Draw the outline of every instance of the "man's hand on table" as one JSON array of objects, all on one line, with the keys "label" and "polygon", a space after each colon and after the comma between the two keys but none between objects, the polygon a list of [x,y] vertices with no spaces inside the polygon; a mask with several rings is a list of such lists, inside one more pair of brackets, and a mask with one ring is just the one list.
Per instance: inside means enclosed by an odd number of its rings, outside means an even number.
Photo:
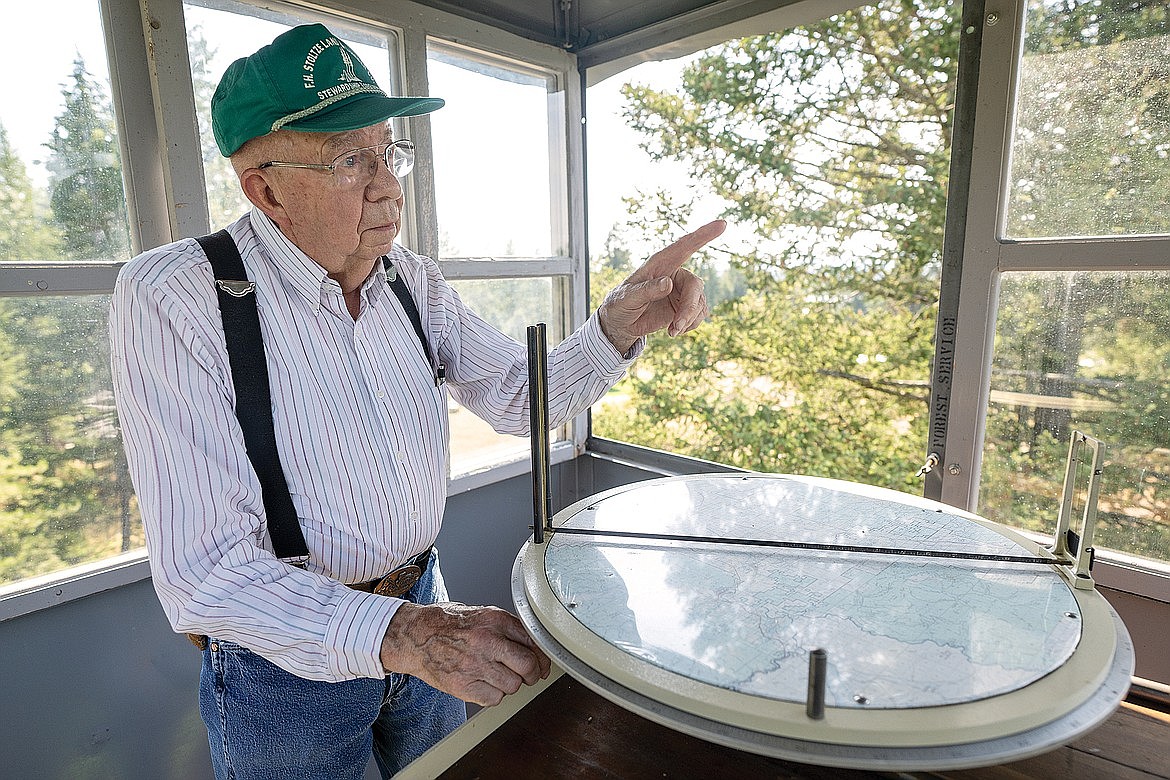
[{"label": "man's hand on table", "polygon": [[493,706],[525,684],[531,685],[548,676],[552,663],[535,644],[515,615],[495,607],[476,607],[455,603],[424,605],[404,603],[391,620],[382,642],[380,656],[385,670],[413,675],[434,687],[469,702],[484,706]]}]

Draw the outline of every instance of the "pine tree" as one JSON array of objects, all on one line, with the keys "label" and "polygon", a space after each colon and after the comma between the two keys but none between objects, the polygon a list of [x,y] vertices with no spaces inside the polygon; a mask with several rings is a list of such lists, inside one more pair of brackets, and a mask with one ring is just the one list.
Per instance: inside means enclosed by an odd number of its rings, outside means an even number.
[{"label": "pine tree", "polygon": [[210,225],[215,229],[225,226],[239,217],[249,209],[250,205],[241,192],[237,176],[228,159],[222,156],[217,147],[212,130],[210,103],[216,87],[210,76],[210,63],[216,54],[206,41],[201,27],[197,26],[191,32],[189,39],[194,97],[200,134],[200,141],[208,203]]},{"label": "pine tree", "polygon": [[54,219],[62,231],[65,251],[71,259],[121,259],[129,254],[128,218],[121,176],[120,159],[111,107],[100,86],[86,70],[85,64],[80,55],[75,59],[70,83],[63,88],[64,107],[46,145],[52,151],[47,166],[51,174],[51,205]]},{"label": "pine tree", "polygon": [[0,261],[47,261],[56,259],[57,239],[52,227],[46,223],[46,210],[42,194],[34,187],[27,174],[25,163],[10,144],[6,129],[0,123],[0,213],[5,217],[0,223]]}]

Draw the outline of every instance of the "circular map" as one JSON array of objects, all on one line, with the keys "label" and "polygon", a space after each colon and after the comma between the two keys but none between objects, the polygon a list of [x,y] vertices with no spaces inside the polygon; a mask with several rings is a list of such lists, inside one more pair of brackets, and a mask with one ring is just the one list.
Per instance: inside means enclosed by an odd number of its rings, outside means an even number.
[{"label": "circular map", "polygon": [[[995,739],[1037,728],[1079,708],[1097,691],[1114,665],[1117,644],[1111,611],[1095,591],[1074,591],[1058,565],[874,553],[875,548],[991,556],[1048,557],[1034,542],[971,514],[915,496],[833,480],[777,476],[721,474],[653,480],[608,491],[560,512],[545,543],[521,550],[517,604],[521,616],[556,659],[589,668],[593,686],[630,691],[649,709],[666,708],[755,732],[850,745],[936,746]],[[809,692],[809,653],[817,648],[827,652],[823,720],[808,719],[804,706]],[[855,552],[660,539],[652,535],[696,536],[718,540],[756,540],[865,548]],[[582,531],[636,532],[638,539]]]},{"label": "circular map", "polygon": [[[1079,608],[1068,585],[1051,567],[965,560],[618,539],[554,534],[545,553],[546,572],[554,594],[586,628],[628,653],[693,679],[758,696],[801,702],[805,701],[809,651],[820,647],[828,653],[827,705],[842,707],[924,707],[969,701],[1021,688],[1064,664],[1080,639]],[[957,515],[795,481],[765,477],[663,482],[620,493],[587,506],[564,522],[572,527],[898,548],[925,547],[942,551],[1024,555],[1029,551],[1002,535]]]}]

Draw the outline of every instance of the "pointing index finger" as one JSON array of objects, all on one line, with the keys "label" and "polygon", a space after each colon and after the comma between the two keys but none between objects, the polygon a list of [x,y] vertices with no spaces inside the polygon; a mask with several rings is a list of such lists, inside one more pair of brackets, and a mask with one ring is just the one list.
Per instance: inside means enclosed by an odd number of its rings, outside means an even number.
[{"label": "pointing index finger", "polygon": [[699,249],[724,232],[727,224],[725,220],[720,219],[713,221],[682,237],[650,257],[648,261],[630,277],[630,282],[635,282],[672,275],[676,271]]}]

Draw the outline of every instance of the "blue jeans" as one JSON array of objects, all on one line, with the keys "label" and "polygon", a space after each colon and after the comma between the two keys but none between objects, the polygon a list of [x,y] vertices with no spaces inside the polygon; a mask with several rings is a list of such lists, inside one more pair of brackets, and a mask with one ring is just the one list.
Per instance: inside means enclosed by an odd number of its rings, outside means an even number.
[{"label": "blue jeans", "polygon": [[[212,761],[217,780],[259,780],[293,778],[300,780],[361,780],[372,752],[384,779],[390,777],[467,719],[464,701],[440,691],[413,677],[394,673],[383,680],[365,678],[334,683],[308,680],[293,675],[237,644],[212,638],[204,651],[200,685],[200,711],[208,730]],[[418,604],[445,601],[447,597],[435,552],[429,566],[405,598]]]}]

